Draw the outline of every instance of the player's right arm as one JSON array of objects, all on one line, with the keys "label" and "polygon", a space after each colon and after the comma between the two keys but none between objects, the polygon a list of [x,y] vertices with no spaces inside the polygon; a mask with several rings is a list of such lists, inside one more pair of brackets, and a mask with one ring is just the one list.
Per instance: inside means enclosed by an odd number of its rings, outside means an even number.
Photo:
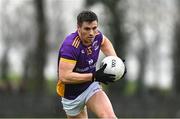
[{"label": "player's right arm", "polygon": [[75,60],[74,62],[69,60],[65,60],[62,58],[60,58],[59,69],[59,80],[60,80],[65,84],[76,84],[85,82],[90,81],[92,81],[92,73],[83,73],[83,74],[81,73],[73,72],[73,70],[75,66],[76,62],[75,64]]},{"label": "player's right arm", "polygon": [[114,80],[114,76],[107,74],[106,74],[103,72],[105,68],[106,67],[103,67],[97,71],[93,73],[81,73],[73,72],[73,70],[75,67],[76,63],[78,59],[79,50],[77,49],[78,47],[78,43],[81,41],[77,39],[79,38],[75,38],[73,42],[74,43],[65,42],[62,46],[60,50],[60,54],[61,54],[59,59],[58,74],[59,74],[58,78],[65,84],[75,84],[82,83],[90,81],[96,81],[94,80],[101,82],[108,81],[110,80],[104,80],[107,79]]},{"label": "player's right arm", "polygon": [[105,84],[108,84],[108,82],[113,82],[115,78],[115,76],[111,74],[108,74],[104,73],[104,70],[106,66],[106,64],[94,73],[79,73],[73,72],[74,66],[75,68],[75,64],[74,62],[70,62],[61,58],[60,60],[59,67],[59,80],[60,80],[65,84],[76,84],[85,82],[90,81],[97,81],[101,82]]}]

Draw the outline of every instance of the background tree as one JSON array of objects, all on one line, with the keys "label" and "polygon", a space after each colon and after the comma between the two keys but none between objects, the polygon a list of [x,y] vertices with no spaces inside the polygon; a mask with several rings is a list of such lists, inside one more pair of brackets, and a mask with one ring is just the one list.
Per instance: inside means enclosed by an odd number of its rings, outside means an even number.
[{"label": "background tree", "polygon": [[11,85],[9,81],[9,62],[8,57],[11,46],[12,40],[12,33],[11,29],[13,29],[13,25],[9,16],[8,17],[7,8],[9,1],[9,0],[5,1],[2,1],[2,9],[4,9],[4,12],[1,11],[1,18],[2,22],[1,27],[2,37],[4,45],[4,50],[2,58],[0,64],[0,70],[1,72],[0,77],[3,81],[5,86],[5,91],[10,92],[11,90]]},{"label": "background tree", "polygon": [[37,34],[36,43],[34,49],[32,53],[32,57],[31,66],[32,66],[30,70],[31,74],[30,79],[34,80],[35,84],[34,83],[36,92],[41,94],[44,89],[45,83],[44,79],[45,81],[44,71],[46,63],[47,57],[47,53],[48,49],[46,37],[47,33],[47,28],[45,12],[44,13],[45,8],[45,4],[44,0],[34,0],[35,9],[36,13],[35,16],[37,27]]},{"label": "background tree", "polygon": [[[180,54],[179,56],[180,50],[180,39],[179,41],[180,37],[180,19],[178,16],[178,19],[176,23],[175,32],[175,36],[174,51],[174,78],[175,90],[178,95],[180,95],[180,82],[179,77],[180,79],[180,72],[179,74],[180,70],[180,65],[179,67],[180,63]],[[178,0],[177,3],[178,11],[180,11],[180,1]]]}]

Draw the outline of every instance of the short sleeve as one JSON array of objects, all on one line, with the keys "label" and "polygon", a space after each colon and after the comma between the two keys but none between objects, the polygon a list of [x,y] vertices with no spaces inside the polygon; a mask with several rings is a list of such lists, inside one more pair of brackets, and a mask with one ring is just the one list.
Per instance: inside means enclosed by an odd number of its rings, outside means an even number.
[{"label": "short sleeve", "polygon": [[99,30],[97,34],[96,35],[97,40],[98,38],[99,44],[103,44],[104,40],[103,42],[103,35]]},{"label": "short sleeve", "polygon": [[63,58],[77,61],[78,57],[78,49],[74,47],[70,44],[63,44],[60,50],[61,58]]}]

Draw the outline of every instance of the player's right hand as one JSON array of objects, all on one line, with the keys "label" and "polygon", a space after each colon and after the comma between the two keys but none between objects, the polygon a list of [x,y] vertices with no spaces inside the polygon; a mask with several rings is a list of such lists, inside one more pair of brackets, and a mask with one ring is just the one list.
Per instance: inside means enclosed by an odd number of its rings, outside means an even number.
[{"label": "player's right hand", "polygon": [[114,82],[115,78],[115,75],[111,74],[104,73],[104,69],[106,68],[107,64],[104,64],[101,68],[94,73],[93,74],[93,78],[92,76],[93,79],[91,80],[101,82],[107,85],[109,82]]}]

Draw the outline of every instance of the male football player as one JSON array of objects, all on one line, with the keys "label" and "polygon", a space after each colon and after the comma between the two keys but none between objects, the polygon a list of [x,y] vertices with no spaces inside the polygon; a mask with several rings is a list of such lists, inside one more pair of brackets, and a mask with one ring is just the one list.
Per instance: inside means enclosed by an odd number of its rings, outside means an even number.
[{"label": "male football player", "polygon": [[110,100],[100,86],[100,82],[106,84],[110,82],[114,82],[115,76],[111,74],[107,74],[103,72],[106,66],[106,64],[102,66],[99,70],[96,71],[96,65],[99,55],[100,50],[107,56],[116,56],[116,53],[109,39],[101,33],[98,29],[98,20],[97,16],[94,12],[90,11],[82,11],[77,17],[77,30],[66,37],[61,46],[59,50],[58,67],[58,76],[57,91],[58,95],[62,97],[61,100],[64,109],[66,113],[68,118],[88,118],[87,109],[89,109],[93,112],[100,118],[117,118],[113,110]]}]

